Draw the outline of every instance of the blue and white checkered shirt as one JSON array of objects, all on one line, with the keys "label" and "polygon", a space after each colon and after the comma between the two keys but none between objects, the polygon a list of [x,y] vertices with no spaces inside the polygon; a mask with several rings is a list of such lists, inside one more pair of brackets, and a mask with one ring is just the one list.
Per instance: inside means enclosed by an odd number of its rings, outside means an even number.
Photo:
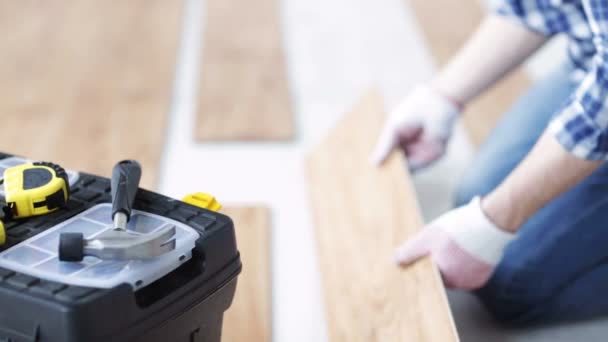
[{"label": "blue and white checkered shirt", "polygon": [[579,83],[577,89],[567,100],[549,125],[549,129],[566,149],[578,157],[591,160],[608,160],[608,0],[505,0],[498,6],[497,13],[517,20],[532,30],[547,36],[551,36],[561,33],[567,34],[569,41],[568,54],[575,68],[574,79]]}]

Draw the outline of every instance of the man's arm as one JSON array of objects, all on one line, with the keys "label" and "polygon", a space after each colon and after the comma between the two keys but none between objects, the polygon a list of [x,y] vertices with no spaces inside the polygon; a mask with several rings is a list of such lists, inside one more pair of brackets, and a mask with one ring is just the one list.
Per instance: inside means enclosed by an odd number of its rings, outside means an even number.
[{"label": "man's arm", "polygon": [[[605,25],[592,21],[596,36],[597,51],[592,65],[578,87],[564,103],[532,150],[510,175],[493,191],[482,200],[477,197],[468,204],[448,212],[430,223],[422,231],[399,248],[396,258],[399,265],[407,265],[425,255],[431,254],[442,273],[447,285],[465,289],[475,289],[485,285],[501,258],[505,247],[515,238],[515,233],[526,220],[549,202],[587,177],[608,158],[608,60],[608,20]],[[551,227],[545,227],[548,235]]]},{"label": "man's arm", "polygon": [[602,161],[590,161],[575,157],[561,146],[550,132],[546,131],[542,136],[528,155],[507,178],[503,181],[499,187],[482,199],[482,208],[486,215],[498,226],[511,232],[516,232],[525,221],[549,202],[587,177],[602,164]]},{"label": "man's arm", "polygon": [[519,64],[546,41],[546,36],[536,32],[508,18],[497,15],[490,15],[483,21],[474,34],[450,62],[430,83],[416,88],[392,111],[387,120],[371,157],[372,162],[377,165],[382,163],[396,148],[401,148],[407,156],[410,168],[414,170],[429,165],[443,155],[455,120],[465,104],[496,82],[501,77]]},{"label": "man's arm", "polygon": [[[608,63],[608,19],[605,15],[605,6],[583,0],[586,15],[593,33],[596,50],[592,65],[578,87],[564,102],[562,107],[531,151],[509,176],[498,187],[484,198],[475,197],[469,204],[450,211],[429,223],[420,233],[405,242],[398,250],[396,260],[401,265],[408,265],[423,256],[430,254],[442,273],[447,285],[465,289],[475,289],[485,285],[502,256],[504,248],[514,239],[515,233],[526,220],[549,202],[587,177],[608,159]],[[536,12],[522,17],[522,23],[543,33],[551,34],[550,26],[545,28],[530,25],[546,22],[537,20],[540,13]],[[548,235],[551,227],[545,227]]]},{"label": "man's arm", "polygon": [[576,90],[565,102],[558,115],[550,124],[547,130],[528,155],[500,186],[482,201],[482,209],[497,225],[513,233],[533,214],[558,195],[572,187],[588,176],[608,158],[608,105],[605,100],[608,96],[608,19],[603,14],[604,7],[596,7],[589,1],[583,1],[583,5],[594,39],[596,51],[591,68]]},{"label": "man's arm", "polygon": [[439,73],[432,82],[432,86],[440,93],[452,99],[461,104],[465,104],[490,87],[507,73],[517,66],[546,42],[547,37],[503,16],[492,14],[485,18],[476,31],[460,50]]},{"label": "man's arm", "polygon": [[[503,182],[500,186],[481,200],[477,196],[468,204],[448,212],[431,222],[420,232],[412,238],[404,242],[397,251],[396,258],[397,263],[403,266],[408,265],[422,257],[430,254],[442,273],[446,286],[464,289],[474,289],[482,287],[489,279],[495,266],[502,259],[503,249],[515,238],[515,233],[527,219],[555,197],[572,187],[588,176],[601,165],[602,161],[589,161],[574,156],[561,146],[551,131],[547,130],[527,156]],[[546,227],[548,235],[551,227]]]}]

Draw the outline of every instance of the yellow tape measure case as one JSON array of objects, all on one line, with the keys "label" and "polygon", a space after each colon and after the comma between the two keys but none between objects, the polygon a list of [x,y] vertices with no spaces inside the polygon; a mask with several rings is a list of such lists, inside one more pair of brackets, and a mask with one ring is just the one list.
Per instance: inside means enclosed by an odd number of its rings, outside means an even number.
[{"label": "yellow tape measure case", "polygon": [[40,162],[31,163],[14,166],[5,170],[3,179],[5,194],[5,199],[8,207],[13,218],[20,218],[45,214],[56,210],[65,205],[69,197],[69,185],[67,175],[64,169],[57,165],[52,163]]}]

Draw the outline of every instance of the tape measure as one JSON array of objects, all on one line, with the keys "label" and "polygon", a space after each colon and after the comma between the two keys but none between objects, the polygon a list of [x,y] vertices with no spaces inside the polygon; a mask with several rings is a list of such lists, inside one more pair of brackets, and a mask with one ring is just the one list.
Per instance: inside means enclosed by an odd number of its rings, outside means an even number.
[{"label": "tape measure", "polygon": [[47,162],[35,162],[15,166],[6,169],[0,182],[4,187],[5,198],[6,206],[3,207],[4,217],[0,222],[0,246],[6,242],[6,234],[3,221],[40,215],[52,212],[62,207],[67,203],[70,193],[69,184],[67,174],[63,168],[59,165]]},{"label": "tape measure", "polygon": [[67,174],[63,168],[59,165],[47,162],[36,162],[19,165],[6,169],[2,180],[4,187],[6,207],[5,210],[5,219],[22,218],[46,214],[55,211],[66,204],[70,195],[68,179]]}]

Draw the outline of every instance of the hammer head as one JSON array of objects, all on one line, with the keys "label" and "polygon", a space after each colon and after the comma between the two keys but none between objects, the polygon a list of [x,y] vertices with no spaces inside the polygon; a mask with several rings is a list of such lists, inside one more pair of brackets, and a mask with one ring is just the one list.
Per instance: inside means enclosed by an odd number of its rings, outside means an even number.
[{"label": "hammer head", "polygon": [[[62,244],[61,242],[72,237],[63,233],[60,239],[60,255],[71,255],[94,256],[104,260],[117,260],[121,261],[136,260],[144,260],[157,257],[175,250],[176,244],[175,234],[177,228],[171,224],[167,224],[155,232],[147,234],[139,234],[121,229],[114,229],[108,230],[91,239],[83,239],[82,244]],[[82,254],[78,251],[65,251],[61,253],[62,246],[75,246],[65,248],[82,248]],[[64,260],[67,261],[81,261],[82,257],[80,260]]]}]

